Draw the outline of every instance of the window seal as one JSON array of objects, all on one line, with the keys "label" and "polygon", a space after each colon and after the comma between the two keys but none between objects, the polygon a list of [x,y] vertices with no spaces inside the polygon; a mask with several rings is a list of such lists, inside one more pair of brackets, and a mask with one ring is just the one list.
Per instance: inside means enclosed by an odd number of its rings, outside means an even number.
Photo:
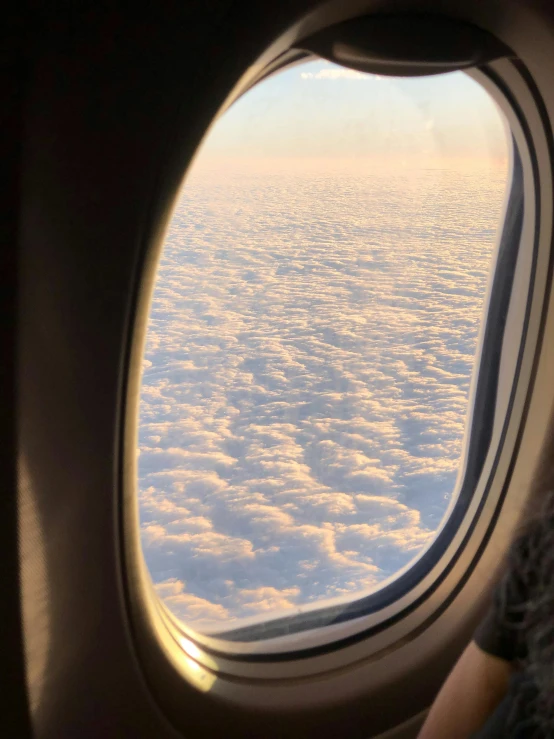
[{"label": "window seal", "polygon": [[[451,559],[448,566],[434,582],[405,609],[367,629],[361,629],[345,638],[305,649],[301,648],[276,652],[231,653],[236,643],[247,644],[257,643],[261,646],[268,640],[325,628],[375,614],[392,605],[413,591],[445,553],[465,516],[474,497],[475,487],[481,475],[491,441],[496,403],[500,357],[505,334],[507,312],[511,294],[521,236],[524,202],[522,161],[513,136],[513,174],[504,223],[498,249],[497,262],[490,295],[491,299],[484,322],[485,330],[482,355],[479,359],[478,381],[473,401],[474,412],[471,426],[464,478],[457,494],[455,504],[431,545],[397,577],[380,588],[349,603],[316,606],[304,613],[285,616],[212,634],[206,640],[202,634],[196,638],[210,654],[221,656],[247,662],[272,662],[305,659],[353,644],[385,630],[414,610],[433,593],[447,576],[465,549],[465,542],[472,532],[487,497],[488,488],[482,497],[478,510],[456,554]],[[175,620],[175,626],[190,639],[193,632]],[[210,648],[212,640],[226,643],[230,649]],[[535,254],[527,308],[528,313],[536,259]],[[493,79],[487,66],[479,70]],[[517,372],[512,382],[512,396],[517,383]],[[505,427],[510,414],[513,397],[504,421]],[[524,345],[524,335],[520,347],[519,366]],[[528,131],[526,137],[529,146]]]}]

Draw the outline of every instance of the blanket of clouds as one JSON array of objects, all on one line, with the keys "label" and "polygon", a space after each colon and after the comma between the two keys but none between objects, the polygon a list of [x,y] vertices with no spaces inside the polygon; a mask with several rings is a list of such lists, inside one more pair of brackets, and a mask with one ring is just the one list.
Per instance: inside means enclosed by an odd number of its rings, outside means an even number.
[{"label": "blanket of clouds", "polygon": [[181,194],[166,240],[151,309],[140,406],[139,473],[141,531],[145,558],[158,592],[175,614],[201,631],[225,630],[246,617],[274,617],[340,596],[366,593],[404,566],[430,544],[451,500],[459,467],[477,342],[505,187],[505,170],[500,169],[342,172],[206,172],[195,175]]}]

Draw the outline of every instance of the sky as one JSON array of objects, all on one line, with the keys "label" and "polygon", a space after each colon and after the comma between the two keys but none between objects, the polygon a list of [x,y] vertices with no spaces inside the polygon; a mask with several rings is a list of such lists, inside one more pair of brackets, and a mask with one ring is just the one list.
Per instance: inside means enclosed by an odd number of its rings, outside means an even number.
[{"label": "sky", "polygon": [[461,463],[472,379],[509,172],[505,129],[495,106],[477,84],[460,73],[416,80],[370,79],[321,62],[294,68],[258,85],[214,124],[180,192],[165,239],[149,317],[140,402],[138,466],[140,522],[144,556],[158,594],[177,616],[197,630],[215,634],[250,619],[260,620],[365,595],[396,574],[429,546],[452,504]]},{"label": "sky", "polygon": [[322,61],[302,64],[275,75],[246,93],[212,128],[204,145],[200,166],[231,159],[258,165],[266,160],[320,159],[374,160],[382,165],[449,166],[451,159],[465,159],[467,164],[501,164],[506,155],[504,124],[495,104],[481,86],[462,72],[418,78],[396,78],[364,74]]}]

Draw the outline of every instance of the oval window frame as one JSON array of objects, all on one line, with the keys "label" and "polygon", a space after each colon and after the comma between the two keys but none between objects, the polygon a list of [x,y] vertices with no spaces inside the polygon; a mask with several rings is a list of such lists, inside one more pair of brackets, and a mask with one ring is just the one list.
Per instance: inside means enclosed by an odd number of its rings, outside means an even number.
[{"label": "oval window frame", "polygon": [[[270,640],[242,642],[203,636],[182,625],[171,615],[154,594],[142,558],[136,523],[136,473],[132,464],[126,466],[124,513],[124,535],[129,601],[135,618],[150,636],[148,649],[162,650],[184,677],[191,679],[190,662],[206,674],[229,676],[249,682],[263,680],[269,685],[275,680],[310,678],[358,663],[379,658],[424,629],[444,611],[462,588],[494,527],[506,494],[510,471],[521,436],[544,320],[542,312],[549,290],[548,279],[543,286],[529,290],[524,325],[521,329],[525,339],[517,357],[518,375],[510,385],[508,406],[512,409],[501,425],[502,444],[487,454],[488,463],[496,469],[492,480],[484,484],[488,495],[474,493],[465,520],[471,531],[459,529],[440,559],[420,583],[421,593],[412,588],[407,594],[411,607],[398,598],[386,607],[332,626],[288,634]],[[502,60],[469,72],[493,95],[508,119],[521,156],[525,196],[522,240],[533,245],[534,274],[549,251],[553,212],[540,208],[550,184],[550,156],[543,158],[536,152],[540,148],[550,153],[540,102],[529,75],[517,60]],[[288,65],[307,59],[291,51],[285,60],[251,75],[252,84]],[[125,441],[128,460],[130,451],[129,439],[134,440],[136,431],[128,426]],[[136,328],[133,346],[134,357],[142,350]],[[130,400],[137,400],[136,376],[130,386]],[[145,309],[137,313],[142,322],[142,340],[145,332]],[[238,84],[235,99],[252,85]],[[448,569],[446,578],[436,587],[440,570]],[[451,557],[452,566],[445,560],[458,548],[458,557]],[[513,509],[521,510],[521,502],[511,501]],[[466,564],[469,558],[470,567],[459,563],[462,554]],[[154,278],[150,262],[150,288]],[[541,199],[533,197],[536,191],[541,193]],[[470,540],[474,544],[469,552],[467,544]],[[228,107],[229,99],[220,113]]]}]

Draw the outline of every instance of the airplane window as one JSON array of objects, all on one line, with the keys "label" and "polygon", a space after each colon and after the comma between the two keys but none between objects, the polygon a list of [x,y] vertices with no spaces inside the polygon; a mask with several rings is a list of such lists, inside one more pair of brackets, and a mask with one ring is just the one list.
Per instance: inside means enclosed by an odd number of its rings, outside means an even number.
[{"label": "airplane window", "polygon": [[510,136],[498,107],[479,84],[461,72],[422,78],[380,78],[319,61],[291,67],[254,87],[212,125],[180,192],[165,239],[149,316],[140,401],[138,479],[141,534],[144,556],[158,594],[177,617],[200,632],[213,633],[367,595],[410,564],[431,544],[447,517],[461,483],[466,424],[479,355],[479,340],[509,174]]}]

